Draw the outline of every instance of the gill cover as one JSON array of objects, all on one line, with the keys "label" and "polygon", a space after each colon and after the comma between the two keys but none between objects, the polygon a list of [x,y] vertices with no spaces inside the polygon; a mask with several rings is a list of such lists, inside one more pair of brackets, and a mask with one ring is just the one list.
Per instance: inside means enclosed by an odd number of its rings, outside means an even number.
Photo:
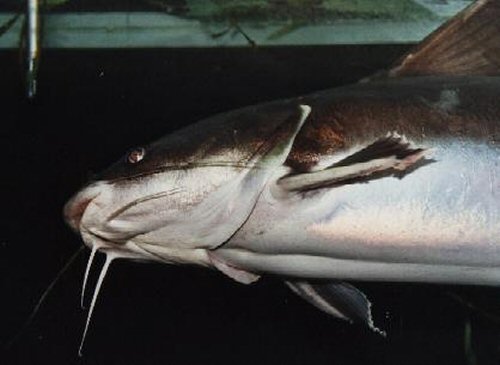
[{"label": "gill cover", "polygon": [[[238,174],[231,180],[212,193],[210,197],[202,202],[192,213],[191,219],[198,223],[196,230],[197,234],[195,238],[196,242],[187,242],[198,248],[203,247],[213,249],[223,245],[243,225],[251,213],[263,189],[270,178],[285,161],[291,149],[294,140],[311,111],[310,107],[306,105],[301,105],[265,139],[255,151],[251,159],[243,166],[238,168]],[[182,235],[188,237],[193,224],[177,225],[176,231],[185,230]]]}]

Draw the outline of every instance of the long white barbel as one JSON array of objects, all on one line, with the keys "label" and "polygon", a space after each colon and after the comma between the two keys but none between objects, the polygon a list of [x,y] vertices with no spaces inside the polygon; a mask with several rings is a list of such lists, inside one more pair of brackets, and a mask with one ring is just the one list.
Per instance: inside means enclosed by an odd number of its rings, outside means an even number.
[{"label": "long white barbel", "polygon": [[84,343],[89,326],[93,312],[97,298],[101,288],[103,282],[108,270],[111,263],[117,256],[111,252],[106,252],[106,259],[104,264],[101,270],[94,292],[87,317],[85,326],[79,348],[78,354],[82,357],[82,351]]},{"label": "long white barbel", "polygon": [[100,247],[99,245],[95,244],[93,244],[91,252],[86,266],[81,292],[81,308],[84,309],[84,301],[86,285],[88,280],[88,278],[93,261],[96,253]]}]

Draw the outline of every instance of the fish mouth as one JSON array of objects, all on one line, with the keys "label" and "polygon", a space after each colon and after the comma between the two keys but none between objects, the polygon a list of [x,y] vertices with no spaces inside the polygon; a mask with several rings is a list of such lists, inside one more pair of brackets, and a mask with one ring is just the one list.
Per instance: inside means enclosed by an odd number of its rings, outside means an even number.
[{"label": "fish mouth", "polygon": [[63,209],[63,214],[65,222],[76,232],[80,232],[80,224],[84,213],[91,202],[99,195],[100,195],[100,191],[97,191],[95,186],[90,186],[82,190],[73,196],[65,205]]}]

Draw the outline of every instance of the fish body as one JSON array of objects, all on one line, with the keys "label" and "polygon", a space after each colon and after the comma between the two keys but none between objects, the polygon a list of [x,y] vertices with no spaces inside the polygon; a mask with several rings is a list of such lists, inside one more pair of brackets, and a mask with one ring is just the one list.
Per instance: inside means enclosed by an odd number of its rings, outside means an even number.
[{"label": "fish body", "polygon": [[250,283],[267,274],[280,275],[292,290],[322,310],[341,318],[365,322],[375,330],[371,319],[370,304],[363,294],[342,279],[497,285],[500,281],[500,204],[498,197],[500,166],[500,30],[497,20],[500,15],[500,0],[480,0],[438,30],[389,70],[356,84],[303,96],[249,107],[215,116],[178,131],[146,146],[132,150],[74,196],[65,207],[65,219],[80,235],[93,252],[100,251],[108,255],[104,271],[114,257],[179,264],[191,264],[214,268],[242,283]]},{"label": "fish body", "polygon": [[[273,192],[274,183],[294,170],[287,166],[279,171],[261,196],[250,219],[220,250],[225,259],[255,270],[278,274],[324,278],[490,284],[498,284],[500,257],[499,195],[500,151],[498,143],[500,135],[500,77],[462,77],[456,78],[422,77],[355,85],[309,96],[299,100],[311,106],[313,111],[295,142],[289,162],[291,166],[300,165],[302,156],[308,156],[308,170],[322,169],[350,155],[390,131],[396,131],[415,143],[429,148],[429,163],[403,176],[393,176],[306,192],[284,198]],[[339,146],[331,153],[328,146]]]}]

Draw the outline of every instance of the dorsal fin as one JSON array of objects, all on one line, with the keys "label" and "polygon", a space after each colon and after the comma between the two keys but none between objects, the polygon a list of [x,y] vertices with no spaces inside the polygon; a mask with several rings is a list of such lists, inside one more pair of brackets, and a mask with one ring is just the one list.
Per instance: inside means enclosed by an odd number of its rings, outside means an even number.
[{"label": "dorsal fin", "polygon": [[500,0],[478,0],[440,27],[426,38],[417,46],[395,63],[393,67],[384,75],[387,77],[421,76],[426,75],[454,75],[458,76],[473,75],[500,75]]}]

